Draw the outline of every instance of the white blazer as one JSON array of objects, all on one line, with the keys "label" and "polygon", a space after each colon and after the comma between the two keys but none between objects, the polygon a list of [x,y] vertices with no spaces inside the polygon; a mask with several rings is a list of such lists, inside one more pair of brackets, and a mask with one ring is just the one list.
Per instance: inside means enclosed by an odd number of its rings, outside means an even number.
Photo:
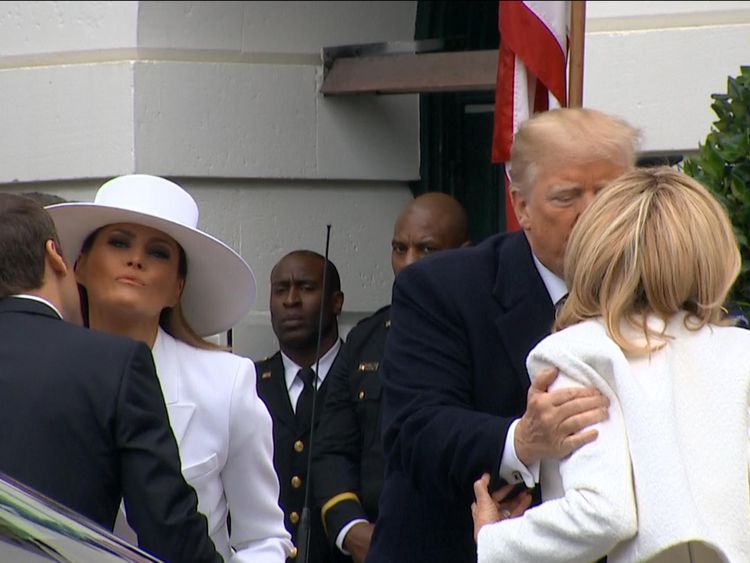
[{"label": "white blazer", "polygon": [[[283,513],[278,503],[279,487],[273,464],[273,445],[271,417],[256,391],[254,364],[248,359],[227,352],[198,349],[175,339],[160,328],[152,351],[174,435],[179,446],[183,474],[186,480],[197,492],[199,511],[207,517],[209,533],[217,549],[226,562],[283,563],[292,550],[291,539],[283,524]],[[231,512],[231,540],[227,528],[227,514]]]},{"label": "white blazer", "polygon": [[598,320],[586,321],[547,337],[530,353],[527,364],[532,377],[542,366],[556,365],[561,372],[553,387],[596,386],[610,398],[609,420],[597,425],[599,437],[559,462],[543,460],[541,477],[545,503],[526,512],[524,516],[484,526],[478,534],[478,562],[587,562],[608,554],[609,563],[644,561],[671,563],[695,561],[706,563],[725,561],[747,563],[750,559],[750,413],[750,331],[731,327],[705,327],[697,331],[687,330],[682,313],[669,321],[666,345],[648,357],[626,357]]}]

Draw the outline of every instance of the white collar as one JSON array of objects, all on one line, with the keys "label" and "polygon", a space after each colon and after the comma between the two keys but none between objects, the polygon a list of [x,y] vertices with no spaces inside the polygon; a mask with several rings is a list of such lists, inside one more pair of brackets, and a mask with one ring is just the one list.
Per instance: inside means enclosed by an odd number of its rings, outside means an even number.
[{"label": "white collar", "polygon": [[[316,383],[316,388],[320,387],[328,373],[341,347],[341,339],[339,338],[329,350],[320,358],[319,365],[319,371]],[[291,389],[292,386],[295,381],[297,374],[302,368],[281,351],[281,356],[285,371],[285,378],[287,390]],[[311,368],[315,370],[316,366],[314,363]]]},{"label": "white collar", "polygon": [[51,308],[60,318],[64,320],[64,318],[60,311],[56,306],[46,299],[43,298],[36,295],[26,294],[17,294],[10,296],[18,298],[26,299],[39,302],[44,304]]},{"label": "white collar", "polygon": [[532,257],[537,270],[541,277],[553,304],[557,304],[559,300],[565,296],[568,292],[565,282],[541,263],[532,251]]}]

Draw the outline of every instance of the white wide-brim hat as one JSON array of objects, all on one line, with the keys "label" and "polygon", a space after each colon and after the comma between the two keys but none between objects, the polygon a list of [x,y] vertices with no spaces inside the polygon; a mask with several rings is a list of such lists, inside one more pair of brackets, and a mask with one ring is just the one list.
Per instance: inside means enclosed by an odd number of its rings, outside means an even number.
[{"label": "white wide-brim hat", "polygon": [[187,275],[181,301],[184,317],[193,330],[200,336],[214,335],[231,328],[247,314],[255,302],[256,284],[253,272],[241,256],[221,241],[197,229],[199,210],[193,198],[177,184],[160,177],[140,174],[116,177],[100,186],[93,203],[69,203],[53,205],[46,208],[55,223],[64,253],[71,263],[75,262],[87,237],[99,228],[116,223],[132,223],[154,228],[171,236],[184,250],[187,260]]}]

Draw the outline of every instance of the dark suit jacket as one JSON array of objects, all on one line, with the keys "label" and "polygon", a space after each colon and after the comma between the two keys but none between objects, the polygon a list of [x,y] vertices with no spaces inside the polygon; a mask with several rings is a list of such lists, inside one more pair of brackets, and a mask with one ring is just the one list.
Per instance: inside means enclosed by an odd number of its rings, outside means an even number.
[{"label": "dark suit jacket", "polygon": [[182,478],[179,456],[150,352],[146,345],[128,339],[88,330],[62,321],[47,304],[20,298],[0,299],[0,429],[0,470],[14,478],[111,530],[123,494],[130,522],[144,549],[167,561],[220,561],[208,534],[205,517],[197,513],[197,496]]},{"label": "dark suit jacket", "polygon": [[[258,394],[265,403],[273,419],[274,453],[274,465],[280,482],[280,505],[284,513],[284,523],[291,535],[293,543],[297,546],[298,525],[304,504],[305,487],[308,476],[307,466],[309,452],[310,422],[298,427],[286,385],[283,362],[279,351],[269,358],[256,364]],[[310,507],[310,547],[308,555],[308,563],[328,563],[344,557],[341,553],[337,554],[327,540],[320,517],[320,507],[314,503],[314,484],[311,484]],[[327,375],[317,392],[315,414],[315,423],[317,427],[328,387],[329,378]]]},{"label": "dark suit jacket", "polygon": [[316,499],[322,509],[326,532],[333,543],[343,527],[357,518],[374,523],[378,515],[378,504],[384,476],[384,459],[381,438],[381,382],[379,372],[390,323],[390,307],[384,307],[371,316],[362,320],[350,331],[346,342],[328,376],[329,387],[317,434],[313,465]]},{"label": "dark suit jacket", "polygon": [[497,476],[505,438],[511,422],[524,412],[529,381],[524,360],[531,348],[550,332],[555,309],[534,264],[528,244],[522,232],[492,237],[476,247],[439,252],[404,269],[396,279],[391,310],[391,326],[383,362],[384,402],[383,419],[386,478],[368,563],[472,562],[476,557],[470,505],[473,499],[473,483],[485,471]]}]

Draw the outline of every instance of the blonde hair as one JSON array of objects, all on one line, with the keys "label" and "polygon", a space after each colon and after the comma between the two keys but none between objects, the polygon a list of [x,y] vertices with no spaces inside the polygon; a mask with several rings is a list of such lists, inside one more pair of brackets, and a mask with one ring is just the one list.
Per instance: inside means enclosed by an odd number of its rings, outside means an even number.
[{"label": "blonde hair", "polygon": [[[687,328],[697,329],[711,323],[724,325],[722,305],[740,270],[741,257],[731,224],[722,206],[701,184],[682,173],[666,167],[632,170],[621,176],[596,198],[575,225],[568,243],[565,264],[565,280],[570,293],[555,323],[555,331],[589,318],[603,316],[610,337],[626,352],[648,353],[659,347],[652,340],[663,340],[664,331],[658,333],[646,325],[646,314],[654,314],[665,321],[681,310],[688,311],[685,321]],[[647,345],[640,346],[627,339],[622,333],[623,321],[645,336]]]},{"label": "blonde hair", "polygon": [[594,161],[605,160],[619,165],[626,170],[634,167],[640,132],[621,119],[592,109],[582,108],[560,108],[536,114],[521,124],[514,138],[511,154],[511,190],[527,193],[534,184],[540,170],[554,169],[562,165],[572,163],[588,163]]}]

